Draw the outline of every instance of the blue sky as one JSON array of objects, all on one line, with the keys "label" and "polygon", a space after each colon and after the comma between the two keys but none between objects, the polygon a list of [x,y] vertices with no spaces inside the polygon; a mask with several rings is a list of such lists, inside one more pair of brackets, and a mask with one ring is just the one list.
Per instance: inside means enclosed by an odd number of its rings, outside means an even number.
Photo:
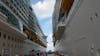
[{"label": "blue sky", "polygon": [[34,8],[34,11],[39,21],[41,27],[45,35],[48,36],[47,41],[48,42],[47,47],[47,51],[50,50],[54,50],[53,44],[52,41],[53,41],[52,38],[52,14],[54,9],[55,1],[56,0],[31,0],[32,5],[31,3],[33,10]]}]

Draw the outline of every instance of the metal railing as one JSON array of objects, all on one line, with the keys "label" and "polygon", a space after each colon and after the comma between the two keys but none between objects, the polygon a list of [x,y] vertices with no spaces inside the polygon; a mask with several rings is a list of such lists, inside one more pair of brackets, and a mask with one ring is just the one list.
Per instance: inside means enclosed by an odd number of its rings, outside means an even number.
[{"label": "metal railing", "polygon": [[1,12],[0,13],[0,19],[6,22],[7,22],[7,16]]}]

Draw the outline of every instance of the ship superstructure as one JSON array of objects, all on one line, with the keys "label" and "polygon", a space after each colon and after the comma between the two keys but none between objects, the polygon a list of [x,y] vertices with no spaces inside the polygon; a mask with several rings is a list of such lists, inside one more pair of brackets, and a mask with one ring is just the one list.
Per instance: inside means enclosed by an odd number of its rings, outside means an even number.
[{"label": "ship superstructure", "polygon": [[[0,38],[1,36],[0,41],[0,56],[6,55],[9,56],[22,55],[26,55],[30,54],[32,50],[39,51],[37,50],[44,51],[45,51],[46,47],[46,38],[40,27],[39,23],[36,16],[35,15],[34,11],[33,10],[30,5],[30,0],[0,0]],[[40,48],[44,49],[42,50],[38,49]]]}]

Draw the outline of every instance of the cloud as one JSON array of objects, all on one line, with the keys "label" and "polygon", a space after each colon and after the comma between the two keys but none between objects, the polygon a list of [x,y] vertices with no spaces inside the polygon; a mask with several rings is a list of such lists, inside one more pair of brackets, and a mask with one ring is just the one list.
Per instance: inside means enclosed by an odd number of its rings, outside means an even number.
[{"label": "cloud", "polygon": [[53,40],[52,35],[53,34],[49,34],[47,40],[48,44],[47,45],[47,51],[51,50],[54,51],[53,41],[52,43]]},{"label": "cloud", "polygon": [[54,51],[53,43],[49,43],[48,45],[47,43],[47,51],[51,50]]},{"label": "cloud", "polygon": [[47,40],[47,42],[52,42],[53,41],[52,37],[52,34],[49,34]]},{"label": "cloud", "polygon": [[[54,51],[53,43],[52,40],[53,42],[52,35],[52,28],[51,30],[52,26],[52,16],[54,8],[55,2],[55,0],[44,0],[40,1],[40,0],[36,3],[34,4],[32,4],[32,8],[33,8],[36,15],[38,19],[41,23],[42,28],[45,34],[48,35],[47,42],[48,42],[47,47],[47,51],[52,50]],[[44,19],[45,21],[43,21]],[[47,20],[47,19],[48,19],[49,20]],[[45,24],[44,25],[44,23],[45,23]],[[46,19],[46,20],[45,20],[45,19]]]},{"label": "cloud", "polygon": [[40,1],[35,4],[32,5],[32,9],[33,7],[35,14],[36,12],[36,16],[40,19],[40,18],[43,19],[48,18],[46,17],[51,17],[54,9],[55,1],[56,0],[43,0],[42,2]]}]

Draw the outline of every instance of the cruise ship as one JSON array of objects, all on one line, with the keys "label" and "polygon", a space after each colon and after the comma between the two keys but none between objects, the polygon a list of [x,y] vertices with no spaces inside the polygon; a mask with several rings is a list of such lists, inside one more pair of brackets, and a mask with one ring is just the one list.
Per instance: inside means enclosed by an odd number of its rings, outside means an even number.
[{"label": "cruise ship", "polygon": [[17,56],[32,55],[37,55],[37,53],[39,54],[45,52],[46,50],[47,44],[46,37],[41,29],[41,28],[38,21],[36,16],[35,15],[34,11],[31,6],[30,4],[30,0],[0,0],[0,56]]},{"label": "cruise ship", "polygon": [[69,56],[100,56],[100,43],[99,45],[100,39],[100,0],[56,0],[55,8],[54,10],[53,17],[52,21],[53,19],[53,39],[56,55]]}]

